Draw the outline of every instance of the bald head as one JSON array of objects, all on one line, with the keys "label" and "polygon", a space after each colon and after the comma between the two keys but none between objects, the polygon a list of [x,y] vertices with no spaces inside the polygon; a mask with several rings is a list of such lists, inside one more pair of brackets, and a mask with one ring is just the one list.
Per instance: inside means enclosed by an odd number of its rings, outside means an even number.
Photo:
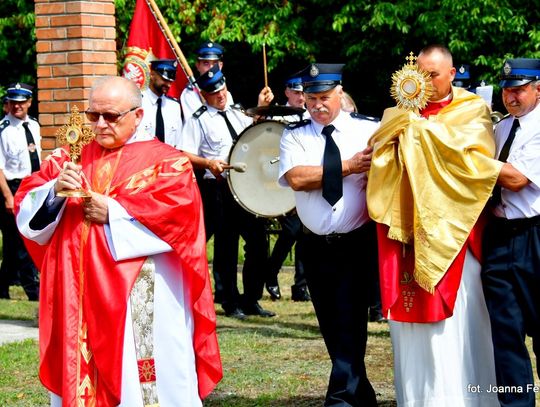
[{"label": "bald head", "polygon": [[141,92],[136,83],[123,77],[115,76],[106,76],[96,79],[93,83],[90,92],[89,99],[92,100],[93,96],[96,91],[105,88],[109,88],[115,96],[124,96],[126,101],[133,107],[141,106],[142,100]]},{"label": "bald head", "polygon": [[450,51],[445,47],[441,45],[432,45],[422,49],[418,57],[417,62],[418,66],[423,70],[429,73],[431,78],[431,82],[433,87],[433,93],[430,99],[432,101],[439,101],[450,95],[452,89],[451,84],[454,79],[456,71],[453,65],[453,60]]}]

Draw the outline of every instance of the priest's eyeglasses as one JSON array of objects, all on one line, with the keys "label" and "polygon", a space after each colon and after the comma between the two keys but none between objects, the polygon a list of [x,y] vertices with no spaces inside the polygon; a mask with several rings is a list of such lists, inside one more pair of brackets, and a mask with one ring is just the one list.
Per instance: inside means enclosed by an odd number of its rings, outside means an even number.
[{"label": "priest's eyeglasses", "polygon": [[136,106],[124,112],[119,113],[113,112],[97,112],[86,110],[85,114],[87,118],[90,122],[98,122],[101,115],[107,123],[117,123],[123,117],[130,112],[136,110],[140,106]]}]

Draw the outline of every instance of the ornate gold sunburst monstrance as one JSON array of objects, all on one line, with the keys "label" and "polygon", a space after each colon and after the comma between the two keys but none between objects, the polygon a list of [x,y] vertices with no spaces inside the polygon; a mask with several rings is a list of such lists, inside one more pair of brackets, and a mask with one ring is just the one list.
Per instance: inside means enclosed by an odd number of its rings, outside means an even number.
[{"label": "ornate gold sunburst monstrance", "polygon": [[417,57],[411,52],[406,59],[408,62],[399,70],[392,75],[392,84],[390,92],[392,97],[396,100],[398,107],[409,111],[419,110],[425,107],[432,92],[432,87],[430,74],[420,69],[416,62]]},{"label": "ornate gold sunburst monstrance", "polygon": [[[81,154],[83,146],[89,143],[94,139],[95,135],[89,127],[83,124],[83,118],[77,106],[73,105],[71,109],[71,113],[66,124],[59,129],[56,133],[56,139],[59,145],[69,145],[69,154],[72,162],[77,163],[80,161]],[[67,197],[87,197],[91,194],[81,189],[79,190],[61,191],[56,195]]]}]

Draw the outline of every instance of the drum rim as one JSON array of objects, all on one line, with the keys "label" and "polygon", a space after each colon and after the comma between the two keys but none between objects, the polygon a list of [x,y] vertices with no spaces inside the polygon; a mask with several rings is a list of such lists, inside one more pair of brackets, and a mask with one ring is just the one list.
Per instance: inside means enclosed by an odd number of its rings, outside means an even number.
[{"label": "drum rim", "polygon": [[[244,209],[257,217],[268,218],[273,218],[286,215],[295,209],[296,206],[294,200],[292,208],[288,209],[287,211],[274,214],[264,214],[255,212],[254,210],[250,208],[243,202],[240,199],[237,192],[232,184],[232,180],[229,172],[229,176],[227,176],[227,183],[229,187],[231,193],[235,201]],[[233,142],[226,161],[230,163],[231,158],[235,147],[245,133],[254,128],[264,124],[273,123],[279,124],[283,126],[284,131],[286,127],[286,123],[284,121],[276,120],[262,120],[257,122],[250,125],[243,130]]]}]

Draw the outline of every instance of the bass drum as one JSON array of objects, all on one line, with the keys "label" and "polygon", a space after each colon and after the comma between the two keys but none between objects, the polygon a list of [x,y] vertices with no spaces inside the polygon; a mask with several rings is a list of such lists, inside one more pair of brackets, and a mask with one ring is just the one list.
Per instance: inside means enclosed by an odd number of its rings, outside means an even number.
[{"label": "bass drum", "polygon": [[292,189],[282,187],[278,184],[279,158],[279,148],[281,136],[285,127],[283,123],[276,121],[265,121],[250,126],[243,131],[232,146],[229,158],[229,164],[234,165],[238,164],[245,167],[245,172],[230,170],[227,178],[230,189],[237,202],[246,210],[258,216],[272,218],[286,214],[295,208],[294,193]]}]

